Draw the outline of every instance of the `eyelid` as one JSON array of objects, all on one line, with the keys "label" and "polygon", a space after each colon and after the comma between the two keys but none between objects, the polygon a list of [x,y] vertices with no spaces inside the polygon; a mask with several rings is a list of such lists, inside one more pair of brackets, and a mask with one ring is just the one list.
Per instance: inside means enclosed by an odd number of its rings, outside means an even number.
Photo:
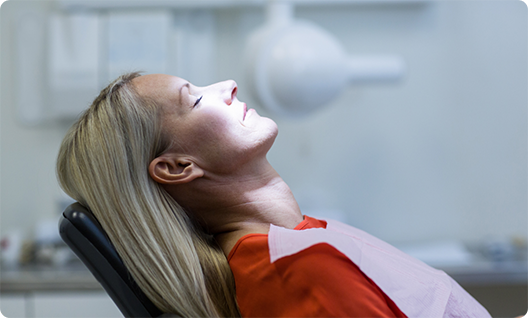
[{"label": "eyelid", "polygon": [[194,104],[193,107],[197,106],[203,97],[203,95],[199,97]]}]

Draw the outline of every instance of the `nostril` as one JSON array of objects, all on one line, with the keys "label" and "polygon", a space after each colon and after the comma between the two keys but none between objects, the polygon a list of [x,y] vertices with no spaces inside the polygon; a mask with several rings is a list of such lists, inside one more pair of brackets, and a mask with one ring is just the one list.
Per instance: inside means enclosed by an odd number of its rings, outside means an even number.
[{"label": "nostril", "polygon": [[234,100],[237,94],[237,86],[235,86],[232,91],[231,96],[231,100]]},{"label": "nostril", "polygon": [[224,100],[227,105],[231,105],[235,98],[236,98],[238,89],[237,86],[236,82],[232,80],[229,80],[221,83],[223,84],[222,88],[222,93]]}]

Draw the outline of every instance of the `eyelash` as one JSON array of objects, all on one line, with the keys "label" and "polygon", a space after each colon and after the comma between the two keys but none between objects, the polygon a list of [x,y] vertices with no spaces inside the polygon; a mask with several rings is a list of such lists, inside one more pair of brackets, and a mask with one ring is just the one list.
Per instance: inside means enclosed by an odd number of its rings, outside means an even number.
[{"label": "eyelash", "polygon": [[193,108],[197,106],[201,100],[203,96],[203,95],[197,99],[193,106]]}]

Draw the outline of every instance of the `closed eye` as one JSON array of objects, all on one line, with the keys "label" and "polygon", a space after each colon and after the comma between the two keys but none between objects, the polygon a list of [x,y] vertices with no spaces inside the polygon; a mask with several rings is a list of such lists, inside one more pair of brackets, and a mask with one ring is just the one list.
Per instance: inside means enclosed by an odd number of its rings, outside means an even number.
[{"label": "closed eye", "polygon": [[196,107],[200,102],[203,96],[203,95],[197,99],[193,106],[194,107]]}]

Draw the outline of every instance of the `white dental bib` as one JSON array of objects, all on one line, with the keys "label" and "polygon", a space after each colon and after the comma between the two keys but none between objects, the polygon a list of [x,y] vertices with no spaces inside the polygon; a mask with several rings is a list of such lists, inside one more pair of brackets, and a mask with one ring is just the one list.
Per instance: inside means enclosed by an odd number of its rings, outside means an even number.
[{"label": "white dental bib", "polygon": [[361,271],[373,281],[398,307],[408,318],[439,317],[465,317],[484,318],[492,316],[480,304],[443,271],[437,270],[414,258],[404,253],[387,243],[361,230],[334,220],[324,220],[328,223],[326,229],[318,228],[303,230],[291,230],[271,225],[268,237],[268,241],[271,263],[287,256],[295,254],[316,244],[327,243],[346,256],[359,267]]}]

